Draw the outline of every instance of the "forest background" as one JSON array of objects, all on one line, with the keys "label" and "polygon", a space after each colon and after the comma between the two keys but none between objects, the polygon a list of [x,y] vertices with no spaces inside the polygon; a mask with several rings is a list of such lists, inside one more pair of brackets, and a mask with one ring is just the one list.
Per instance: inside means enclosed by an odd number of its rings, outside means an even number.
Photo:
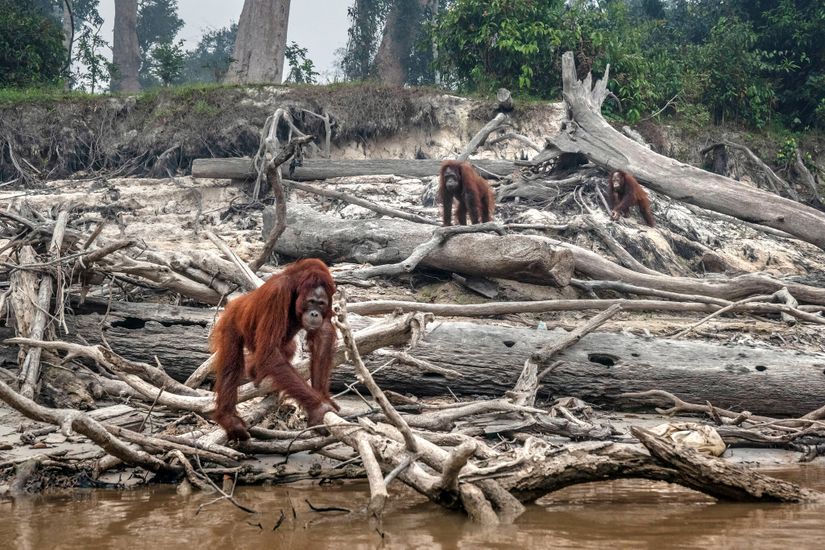
[{"label": "forest background", "polygon": [[[394,84],[437,87],[468,95],[485,95],[503,86],[521,98],[559,100],[561,87],[560,66],[562,51],[574,50],[579,71],[601,73],[609,62],[611,68],[609,87],[615,98],[605,104],[605,115],[633,123],[653,116],[675,117],[700,125],[726,122],[758,129],[766,128],[788,134],[825,128],[825,43],[817,35],[825,26],[825,4],[816,0],[605,0],[597,1],[529,0],[356,0],[348,10],[348,43],[338,54],[337,70],[331,79],[338,82],[373,80]],[[67,53],[66,1],[60,0],[0,0],[0,100],[7,102],[42,94],[109,93],[119,69],[105,52],[111,45],[100,32],[99,0],[70,1],[74,25],[71,58]],[[140,61],[139,72],[140,88],[221,83],[232,60],[237,23],[206,31],[195,48],[186,51],[177,36],[184,23],[177,15],[177,0],[140,0],[136,20]],[[319,74],[306,49],[292,41],[285,50],[285,82],[317,83]],[[388,59],[380,54],[388,42],[394,42],[396,55]]]}]

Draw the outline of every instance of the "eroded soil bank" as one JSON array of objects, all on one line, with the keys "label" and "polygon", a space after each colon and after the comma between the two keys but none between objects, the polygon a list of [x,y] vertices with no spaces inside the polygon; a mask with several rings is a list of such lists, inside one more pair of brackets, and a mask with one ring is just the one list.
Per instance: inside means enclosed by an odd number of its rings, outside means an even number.
[{"label": "eroded soil bank", "polygon": [[[197,158],[251,156],[257,151],[262,123],[278,108],[287,108],[300,131],[316,136],[317,145],[325,148],[326,126],[321,117],[328,117],[332,157],[359,158],[441,158],[450,156],[457,144],[463,143],[496,113],[496,102],[469,99],[421,89],[395,89],[372,85],[334,85],[309,87],[276,86],[188,88],[143,94],[138,96],[81,97],[0,105],[0,182],[23,176],[30,182],[98,173],[157,177],[189,173],[192,161]],[[537,135],[551,131],[561,116],[560,104],[523,104],[512,115],[523,131]]]},{"label": "eroded soil bank", "polygon": [[[496,101],[460,97],[429,89],[407,88],[399,89],[370,84],[341,84],[322,86],[204,86],[152,91],[136,96],[69,96],[64,98],[23,100],[0,104],[0,183],[22,178],[20,182],[29,185],[58,178],[108,175],[161,177],[190,174],[192,161],[198,158],[252,156],[257,151],[263,122],[278,108],[287,108],[299,130],[316,137],[317,153],[330,154],[332,158],[448,158],[455,155],[474,133],[500,110]],[[699,152],[709,144],[727,140],[745,144],[769,164],[786,144],[784,136],[728,126],[700,126],[690,120],[658,122],[649,120],[638,123],[634,128],[656,152],[690,163],[716,169],[721,159]],[[557,132],[564,115],[563,103],[526,101],[517,97],[509,128],[543,147],[544,138]],[[535,154],[524,142],[503,141],[478,153],[479,158],[529,158]],[[822,167],[825,153],[825,139],[816,133],[795,136],[801,151],[811,155],[811,162]],[[749,181],[755,179],[742,154],[725,155],[721,168],[734,178]],[[329,123],[330,152],[325,151]]]}]

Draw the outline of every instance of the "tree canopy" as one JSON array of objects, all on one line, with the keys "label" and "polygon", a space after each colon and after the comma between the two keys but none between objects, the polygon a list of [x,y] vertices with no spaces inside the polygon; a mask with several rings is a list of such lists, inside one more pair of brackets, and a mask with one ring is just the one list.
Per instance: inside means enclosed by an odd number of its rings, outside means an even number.
[{"label": "tree canopy", "polygon": [[222,81],[232,61],[232,55],[237,33],[237,24],[233,22],[230,26],[218,29],[212,29],[205,31],[198,44],[194,49],[187,53],[185,64],[185,80],[189,82],[207,82],[214,83]]},{"label": "tree canopy", "polygon": [[[174,45],[174,39],[179,31],[183,26],[184,22],[178,15],[177,0],[140,0],[138,7],[137,32],[142,61],[139,74],[142,88],[149,88],[165,81],[158,74],[163,73],[165,77],[175,79],[173,75],[169,74],[170,62],[174,65],[178,74],[182,71],[182,66],[179,62],[179,46]],[[161,59],[155,58],[154,53],[160,53]]]},{"label": "tree canopy", "polygon": [[63,31],[57,22],[47,14],[42,5],[12,0],[0,0],[0,86],[25,87],[57,84],[62,75],[66,53],[63,43]]},{"label": "tree canopy", "polygon": [[[825,126],[825,41],[819,36],[825,25],[825,4],[817,0],[435,0],[419,23],[423,32],[410,53],[412,62],[406,82],[410,84],[442,84],[466,93],[487,93],[501,86],[535,98],[554,99],[559,97],[561,53],[573,50],[580,70],[602,72],[608,62],[611,66],[610,89],[619,101],[606,105],[607,110],[632,122],[658,112],[685,114],[696,120],[736,120],[760,128],[774,119],[796,129]],[[342,62],[343,74],[352,79],[375,78],[375,52],[382,33],[393,31],[385,22],[392,7],[411,0],[356,0],[350,11],[349,41]]]},{"label": "tree canopy", "polygon": [[[600,73],[611,64],[609,87],[615,98],[605,104],[606,114],[632,122],[659,114],[681,115],[700,123],[730,121],[760,128],[775,122],[795,130],[825,127],[825,42],[820,35],[825,25],[825,4],[820,0],[354,0],[349,10],[348,41],[341,58],[341,71],[348,80],[378,79],[384,74],[401,74],[407,85],[438,85],[458,92],[486,94],[503,86],[522,96],[558,100],[561,89],[561,53],[573,50],[579,71]],[[107,43],[101,35],[102,21],[97,9],[100,0],[74,0],[72,4],[75,24],[72,74],[64,74],[65,58],[61,0],[0,0],[0,86],[22,87],[52,85],[67,77],[72,86],[98,91],[108,79]],[[184,24],[177,13],[177,0],[140,0],[137,27],[141,56],[140,80],[143,86],[194,81],[216,82],[223,79],[232,60],[237,25],[206,31],[199,45],[184,55],[176,35]],[[288,49],[291,81],[312,82],[317,74],[305,51],[297,46]],[[385,70],[397,60],[399,72]]]}]

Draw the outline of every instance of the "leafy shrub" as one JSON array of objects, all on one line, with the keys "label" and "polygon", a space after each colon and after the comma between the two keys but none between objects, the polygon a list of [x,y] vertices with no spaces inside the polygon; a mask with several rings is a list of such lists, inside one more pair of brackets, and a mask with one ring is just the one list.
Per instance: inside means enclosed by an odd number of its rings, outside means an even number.
[{"label": "leafy shrub", "polygon": [[66,51],[62,44],[63,34],[58,24],[29,3],[12,0],[0,0],[0,86],[25,87],[41,85],[52,85],[58,83],[62,75],[66,56]]}]

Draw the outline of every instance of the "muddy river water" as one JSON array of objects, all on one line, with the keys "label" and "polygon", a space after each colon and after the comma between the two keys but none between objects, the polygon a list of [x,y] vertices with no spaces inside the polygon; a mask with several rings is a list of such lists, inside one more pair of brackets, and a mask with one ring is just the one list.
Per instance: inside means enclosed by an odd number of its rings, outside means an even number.
[{"label": "muddy river water", "polygon": [[[367,501],[366,484],[356,483],[326,486],[242,487],[235,492],[238,500],[259,513],[244,513],[225,501],[198,509],[214,497],[196,492],[189,495],[178,494],[173,486],[160,486],[129,491],[79,490],[67,495],[0,500],[0,547],[25,549],[180,548],[195,550],[218,548],[340,548],[344,549],[403,548],[465,549],[478,548],[778,548],[790,550],[825,547],[825,505],[779,505],[718,503],[700,494],[663,483],[630,480],[574,486],[534,503],[513,525],[484,529],[465,520],[460,514],[447,512],[400,487],[393,490],[381,532],[366,520],[361,510]],[[766,472],[825,492],[825,466],[804,466],[792,469],[772,470]],[[335,507],[352,511],[312,511],[311,506],[317,509]],[[274,531],[282,511],[285,517]]]}]

